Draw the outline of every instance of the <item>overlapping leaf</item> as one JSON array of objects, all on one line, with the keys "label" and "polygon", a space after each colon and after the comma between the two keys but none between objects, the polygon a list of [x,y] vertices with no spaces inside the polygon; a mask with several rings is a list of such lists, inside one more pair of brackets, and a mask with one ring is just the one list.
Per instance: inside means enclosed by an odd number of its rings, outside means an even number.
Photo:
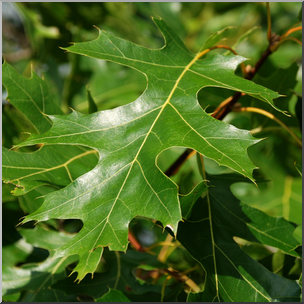
[{"label": "overlapping leaf", "polygon": [[[27,302],[36,301],[34,302],[41,301],[58,302],[75,301],[77,300],[76,295],[67,296],[61,291],[49,288],[58,280],[65,278],[67,274],[64,268],[77,260],[77,256],[66,257],[55,259],[54,260],[51,255],[49,258],[41,263],[26,264],[21,267],[14,267],[6,263],[3,268],[2,279],[2,291],[4,295],[14,294],[23,290],[27,291],[20,300]],[[55,248],[62,245],[72,238],[72,235],[45,230],[38,226],[34,229],[21,229],[19,232],[25,239],[27,246],[34,245],[38,247],[47,249],[51,251]]]},{"label": "overlapping leaf", "polygon": [[64,189],[47,195],[44,204],[34,213],[26,217],[25,222],[32,220],[41,221],[53,218],[77,218],[83,221],[84,227],[71,241],[56,251],[55,257],[80,254],[80,265],[87,265],[91,255],[96,247],[108,246],[112,250],[126,250],[127,242],[127,227],[132,218],[137,215],[157,219],[176,233],[178,223],[181,217],[177,186],[157,168],[155,161],[160,152],[172,146],[189,147],[216,161],[221,165],[227,166],[253,180],[251,174],[254,167],[247,155],[247,148],[257,141],[247,132],[212,118],[201,109],[196,99],[197,92],[202,88],[208,86],[215,86],[242,92],[267,102],[273,105],[272,99],[278,97],[277,93],[235,76],[234,70],[245,58],[238,56],[211,56],[200,60],[200,54],[196,55],[191,54],[180,40],[162,20],[153,19],[165,37],[166,44],[162,49],[151,50],[120,39],[101,31],[99,37],[94,41],[76,44],[68,49],[72,52],[111,61],[134,68],[145,74],[148,80],[148,87],[141,97],[132,103],[115,109],[86,115],[75,112],[65,116],[48,116],[53,122],[53,127],[42,135],[33,135],[19,146],[38,144],[52,145],[56,144],[81,145],[93,148],[99,152],[99,162],[93,170],[80,177]]},{"label": "overlapping leaf", "polygon": [[51,121],[45,114],[64,114],[59,107],[54,101],[50,92],[45,82],[32,70],[32,77],[28,79],[20,75],[5,61],[2,67],[2,74],[3,84],[8,92],[7,100],[17,108],[29,121],[34,127],[38,134],[45,132],[51,127]]},{"label": "overlapping leaf", "polygon": [[297,283],[272,273],[250,257],[234,241],[232,237],[236,236],[251,242],[269,245],[280,249],[289,255],[300,256],[295,250],[298,242],[292,237],[295,225],[282,218],[273,218],[260,211],[242,203],[234,197],[230,190],[231,184],[245,179],[232,174],[216,176],[208,175],[207,178],[210,182],[207,196],[203,199],[199,199],[195,205],[192,217],[187,221],[180,223],[177,238],[193,257],[201,263],[207,273],[204,292],[190,295],[188,301],[211,302],[215,301],[236,302],[248,301],[255,302],[290,301],[299,301],[300,293],[300,288]]}]

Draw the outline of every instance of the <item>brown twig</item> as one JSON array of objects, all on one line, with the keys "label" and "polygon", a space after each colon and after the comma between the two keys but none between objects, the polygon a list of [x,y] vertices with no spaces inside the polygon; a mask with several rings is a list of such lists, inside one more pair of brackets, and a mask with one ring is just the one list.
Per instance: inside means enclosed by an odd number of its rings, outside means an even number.
[{"label": "brown twig", "polygon": [[298,145],[302,148],[302,142],[300,138],[285,124],[275,116],[273,114],[266,111],[265,110],[253,107],[243,107],[239,108],[234,108],[233,111],[236,112],[252,112],[260,114],[265,116],[275,121],[283,127],[296,141]]},{"label": "brown twig", "polygon": [[135,250],[142,252],[145,252],[146,251],[144,247],[142,247],[142,246],[137,240],[130,230],[129,229],[128,235],[128,239],[133,246]]},{"label": "brown twig", "polygon": [[183,152],[183,154],[168,168],[165,172],[165,173],[167,176],[171,176],[176,174],[182,165],[185,161],[193,156],[193,155],[197,152],[191,149],[188,149]]},{"label": "brown twig", "polygon": [[[167,257],[167,253],[170,246],[171,245],[163,245],[163,246],[160,251],[158,255],[158,260],[162,262],[163,263],[165,263]],[[168,243],[172,242],[173,238],[169,233],[166,238],[165,242]]]}]

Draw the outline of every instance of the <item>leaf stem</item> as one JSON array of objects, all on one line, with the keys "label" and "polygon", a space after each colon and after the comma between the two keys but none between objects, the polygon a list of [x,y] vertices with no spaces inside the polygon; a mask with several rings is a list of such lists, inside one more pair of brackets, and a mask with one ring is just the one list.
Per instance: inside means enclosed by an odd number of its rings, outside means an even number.
[{"label": "leaf stem", "polygon": [[[158,260],[163,263],[165,263],[165,262],[167,258],[167,252],[170,246],[168,245],[163,245],[163,246],[160,251],[158,256]],[[173,237],[169,234],[168,234],[165,240],[165,243],[171,243],[173,239]]]},{"label": "leaf stem", "polygon": [[281,36],[281,39],[283,39],[290,35],[292,33],[297,31],[302,30],[302,26],[297,26],[299,27],[296,27],[289,29],[286,33]]},{"label": "leaf stem", "polygon": [[294,41],[300,45],[302,46],[302,42],[296,38],[294,37],[287,37],[285,38],[284,38],[281,40],[276,44],[271,47],[272,52],[276,51],[284,42],[290,40]]},{"label": "leaf stem", "polygon": [[170,246],[176,247],[177,246],[175,241],[175,243],[163,241],[164,242],[159,242],[146,248],[147,252],[148,251],[156,247],[165,245]]},{"label": "leaf stem", "polygon": [[143,252],[147,251],[142,246],[137,240],[130,230],[129,229],[128,235],[128,239],[133,246],[135,250],[142,252]]},{"label": "leaf stem", "polygon": [[176,174],[182,165],[186,160],[190,158],[197,153],[195,151],[191,149],[186,149],[180,157],[165,171],[165,173],[167,176],[171,176]]},{"label": "leaf stem", "polygon": [[172,278],[170,275],[168,276],[167,277],[163,284],[161,294],[161,301],[159,302],[163,302],[164,297],[165,293],[165,289],[167,282]]},{"label": "leaf stem", "polygon": [[[185,284],[189,286],[191,290],[192,290],[197,293],[201,291],[201,288],[191,279],[183,272],[182,273],[170,267],[164,271],[176,279],[181,281],[185,282]],[[192,268],[191,271],[195,270],[197,268]]]},{"label": "leaf stem", "polygon": [[233,111],[236,112],[252,112],[260,114],[265,116],[275,121],[279,124],[287,131],[291,134],[291,135],[296,141],[300,146],[302,149],[302,142],[296,134],[286,125],[280,120],[272,114],[262,109],[253,107],[243,107],[239,108],[233,108]]}]

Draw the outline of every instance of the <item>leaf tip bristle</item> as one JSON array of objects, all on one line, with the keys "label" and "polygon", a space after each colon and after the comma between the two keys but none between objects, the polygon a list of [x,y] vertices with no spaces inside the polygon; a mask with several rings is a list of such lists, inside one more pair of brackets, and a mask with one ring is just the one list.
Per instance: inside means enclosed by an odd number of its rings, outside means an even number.
[{"label": "leaf tip bristle", "polygon": [[[24,224],[23,221],[20,222],[15,226],[15,228],[23,224]],[[25,218],[25,216],[22,217],[18,220],[21,221],[20,220]]]},{"label": "leaf tip bristle", "polygon": [[7,151],[10,151],[16,149],[16,150],[20,148],[19,146],[13,146]]},{"label": "leaf tip bristle", "polygon": [[[67,276],[69,277],[75,272],[73,271]],[[74,280],[74,282],[75,282],[75,281]]]},{"label": "leaf tip bristle", "polygon": [[95,25],[92,26],[94,27],[101,32],[101,30]]},{"label": "leaf tip bristle", "polygon": [[40,198],[44,198],[46,196],[44,195],[41,196],[37,197],[36,196],[35,200]]}]

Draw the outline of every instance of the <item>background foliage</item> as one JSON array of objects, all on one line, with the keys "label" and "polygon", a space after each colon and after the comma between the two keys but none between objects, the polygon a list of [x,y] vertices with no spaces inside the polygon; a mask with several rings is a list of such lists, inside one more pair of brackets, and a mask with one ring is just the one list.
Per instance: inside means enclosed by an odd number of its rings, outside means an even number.
[{"label": "background foliage", "polygon": [[[99,110],[112,109],[135,100],[146,88],[146,78],[134,70],[112,63],[62,51],[58,46],[65,47],[69,41],[77,42],[93,40],[99,35],[94,25],[119,37],[150,48],[163,47],[163,38],[149,16],[161,16],[192,52],[198,52],[210,34],[228,26],[237,27],[225,32],[225,44],[234,46],[239,54],[250,59],[245,63],[253,66],[267,47],[267,17],[264,3],[104,3],[3,3],[3,51],[5,59],[21,75],[31,77],[31,66],[39,76],[43,76],[54,101],[58,104],[58,114],[71,112],[69,107],[83,113],[89,113],[89,90]],[[48,192],[47,186],[28,185],[28,192],[17,197],[10,194],[14,187],[10,184],[3,184],[3,264],[10,275],[5,279],[13,283],[6,286],[3,301],[54,301],[119,300],[142,301],[148,298],[155,301],[186,301],[188,289],[203,288],[206,273],[195,254],[190,255],[192,246],[185,241],[182,245],[149,219],[135,218],[129,228],[143,247],[150,247],[150,253],[137,252],[131,244],[126,254],[105,251],[92,281],[88,274],[79,285],[74,285],[75,274],[67,278],[77,261],[73,255],[60,264],[51,259],[50,251],[64,244],[83,224],[78,220],[50,220],[38,224],[33,231],[31,223],[15,229],[21,217],[36,210],[42,203],[41,196]],[[242,204],[248,205],[276,217],[281,217],[298,225],[293,234],[299,245],[302,243],[301,226],[301,177],[298,170],[302,164],[300,150],[286,131],[266,117],[250,113],[230,113],[224,120],[239,128],[251,130],[254,136],[267,139],[249,148],[248,153],[254,164],[260,168],[256,173],[261,179],[258,187],[241,179],[227,188],[229,193]],[[293,117],[287,117],[259,101],[248,96],[242,97],[242,106],[254,106],[271,112],[301,136],[301,51],[300,46],[289,40],[269,57],[253,81],[286,96],[273,101],[279,108],[288,111]],[[286,254],[286,249],[258,244],[254,239],[232,235],[237,243],[247,254],[269,270],[285,278],[298,281],[301,273],[300,259],[294,255]],[[6,92],[3,86],[3,146],[8,149],[29,137],[24,132],[36,133],[32,124],[13,105],[5,102]],[[271,3],[272,31],[280,35],[297,22],[300,9],[300,3]],[[180,187],[180,194],[188,194],[201,179],[196,159],[192,156],[181,168],[177,174],[171,177]],[[198,93],[198,101],[209,114],[226,98],[233,94],[227,89],[205,88]],[[162,152],[157,163],[163,171],[167,170],[183,151],[179,148],[172,148]],[[208,174],[232,173],[229,169],[220,166],[205,158],[205,167]],[[82,166],[82,174],[95,166],[96,161],[91,154]],[[117,253],[121,256],[121,280],[115,281]],[[22,147],[19,152],[31,152],[40,147]],[[182,275],[192,278],[185,285]],[[173,246],[161,246],[163,241],[170,242]],[[206,290],[212,295],[212,286],[206,286]],[[300,39],[300,32],[295,32],[293,36]],[[69,181],[61,181],[60,187],[66,185]],[[93,284],[101,286],[97,291]],[[239,68],[235,74],[242,75]],[[49,127],[42,126],[41,132]]]}]

